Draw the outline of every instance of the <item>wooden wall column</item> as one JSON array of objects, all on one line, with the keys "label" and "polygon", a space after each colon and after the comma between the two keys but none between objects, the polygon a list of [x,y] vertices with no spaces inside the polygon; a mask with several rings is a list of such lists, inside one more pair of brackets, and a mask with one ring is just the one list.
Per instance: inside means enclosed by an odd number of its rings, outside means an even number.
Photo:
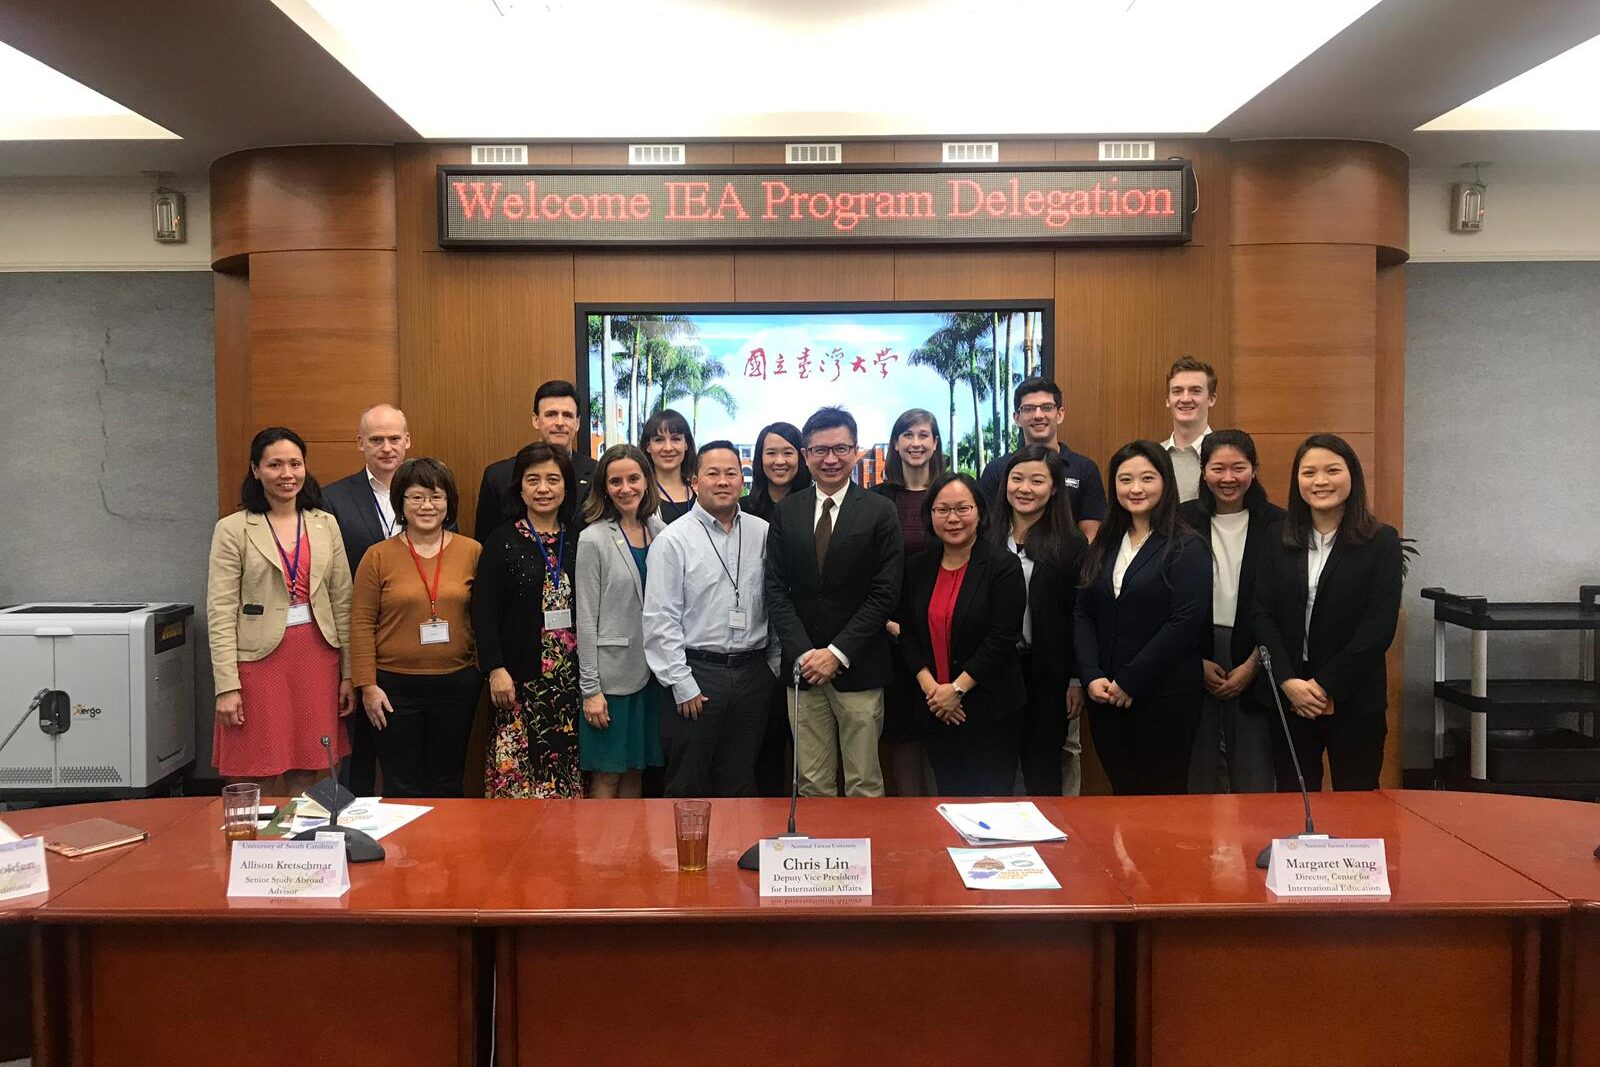
[{"label": "wooden wall column", "polygon": [[222,157],[211,168],[211,206],[216,298],[216,365],[219,514],[234,510],[251,438],[261,427],[285,424],[307,440],[311,470],[324,482],[358,469],[361,460],[354,444],[360,411],[374,403],[399,401],[393,148],[382,146],[305,146],[253,150]]},{"label": "wooden wall column", "polygon": [[[1403,462],[1404,290],[1402,267],[1408,253],[1408,160],[1400,150],[1376,143],[1340,141],[1255,141],[1234,145],[1232,179],[1232,378],[1235,423],[1249,430],[1258,442],[1265,485],[1280,503],[1289,492],[1293,452],[1307,435],[1330,431],[1348,439],[1361,458],[1373,507],[1380,518],[1402,530]],[[1398,786],[1402,665],[1401,641],[1397,639],[1390,652],[1390,724],[1382,778],[1385,785]]]}]

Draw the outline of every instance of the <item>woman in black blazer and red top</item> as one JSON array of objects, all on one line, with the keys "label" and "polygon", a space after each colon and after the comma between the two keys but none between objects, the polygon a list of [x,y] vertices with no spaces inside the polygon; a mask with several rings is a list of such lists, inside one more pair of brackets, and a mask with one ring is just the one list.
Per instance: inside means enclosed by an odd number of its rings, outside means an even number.
[{"label": "woman in black blazer and red top", "polygon": [[[1313,435],[1301,445],[1294,458],[1286,519],[1269,532],[1256,581],[1253,616],[1260,642],[1267,647],[1286,702],[1290,705],[1289,727],[1308,789],[1321,789],[1323,752],[1327,753],[1335,790],[1378,789],[1386,733],[1387,687],[1385,656],[1396,632],[1403,580],[1402,544],[1395,528],[1379,522],[1368,507],[1361,463],[1349,443],[1334,435]],[[1293,791],[1299,788],[1281,730],[1274,730],[1274,755],[1279,790]]]},{"label": "woman in black blazer and red top", "polygon": [[[1028,445],[1012,454],[1004,463],[996,500],[996,521],[991,524],[990,540],[1017,556],[1023,570],[1028,596],[1021,645],[1021,659],[1027,691],[1021,734],[1020,762],[1027,795],[1047,795],[1078,794],[1081,778],[1078,763],[1081,751],[1079,720],[1084,701],[1082,687],[1071,684],[1077,671],[1070,649],[1078,578],[1088,543],[1076,524],[1069,499],[1065,464],[1055,447]],[[1063,746],[1071,753],[1071,777],[1064,783]]]},{"label": "woman in black blazer and red top", "polygon": [[1116,795],[1186,793],[1189,765],[1202,702],[1201,636],[1211,589],[1211,563],[1207,546],[1180,520],[1173,468],[1163,447],[1140,439],[1115,452],[1108,467],[1108,514],[1087,555],[1073,624],[1077,659],[1089,700],[1089,720],[1096,749]]},{"label": "woman in black blazer and red top", "polygon": [[1243,430],[1229,429],[1210,432],[1202,441],[1199,498],[1179,505],[1180,516],[1212,550],[1213,585],[1202,635],[1203,682],[1207,692],[1191,765],[1189,791],[1194,794],[1222,792],[1224,770],[1229,792],[1269,792],[1275,788],[1271,735],[1277,730],[1271,694],[1260,673],[1253,613],[1254,578],[1270,526],[1283,520],[1285,511],[1271,503],[1257,477],[1259,465],[1254,440]]},{"label": "woman in black blazer and red top", "polygon": [[901,624],[900,652],[922,691],[932,719],[924,736],[939,793],[954,796],[1011,795],[1017,763],[1020,716],[1026,693],[1017,650],[1026,595],[1021,567],[1015,556],[984,538],[987,514],[976,481],[964,474],[941,475],[931,486],[924,506],[930,538],[928,546],[908,565],[899,616]]}]

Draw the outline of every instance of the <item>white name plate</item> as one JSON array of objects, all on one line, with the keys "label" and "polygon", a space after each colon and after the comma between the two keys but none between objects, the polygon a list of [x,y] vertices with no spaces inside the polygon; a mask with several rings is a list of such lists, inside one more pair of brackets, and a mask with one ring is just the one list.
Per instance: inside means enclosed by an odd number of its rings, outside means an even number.
[{"label": "white name plate", "polygon": [[344,841],[320,839],[311,841],[273,840],[237,841],[232,846],[227,896],[248,898],[337,898],[349,891],[350,883]]},{"label": "white name plate", "polygon": [[33,837],[0,844],[0,901],[47,892],[49,888],[45,846],[42,838]]},{"label": "white name plate", "polygon": [[765,897],[828,896],[848,897],[870,896],[872,892],[870,839],[762,839],[760,843],[760,896]]},{"label": "white name plate", "polygon": [[1269,891],[1280,897],[1389,897],[1390,890],[1384,840],[1380,839],[1289,839],[1274,839],[1266,886]]}]

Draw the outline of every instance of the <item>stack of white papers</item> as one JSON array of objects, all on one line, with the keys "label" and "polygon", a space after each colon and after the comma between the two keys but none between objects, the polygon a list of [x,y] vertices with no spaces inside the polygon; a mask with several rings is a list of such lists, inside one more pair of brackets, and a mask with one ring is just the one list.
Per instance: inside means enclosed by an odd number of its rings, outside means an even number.
[{"label": "stack of white papers", "polygon": [[[382,803],[380,798],[358,798],[340,813],[339,825],[362,831],[377,840],[404,826],[432,809],[428,806]],[[329,822],[325,808],[304,797],[300,797],[289,828],[291,834],[324,826]]]},{"label": "stack of white papers", "polygon": [[1031,801],[937,805],[937,810],[969,845],[982,845],[1065,841],[1067,834],[1049,822]]},{"label": "stack of white papers", "polygon": [[965,886],[970,889],[1003,890],[1024,890],[1029,889],[1060,890],[1060,885],[1034,848],[1025,846],[1013,848],[965,849],[951,848],[947,850],[956,866]]}]

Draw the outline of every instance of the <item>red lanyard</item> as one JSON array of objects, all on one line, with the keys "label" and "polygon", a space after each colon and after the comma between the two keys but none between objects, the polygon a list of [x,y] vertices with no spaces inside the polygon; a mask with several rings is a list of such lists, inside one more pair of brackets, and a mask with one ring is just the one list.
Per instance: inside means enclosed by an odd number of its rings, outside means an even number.
[{"label": "red lanyard", "polygon": [[[269,518],[268,525],[278,551],[283,568],[291,603],[294,602],[300,569],[300,555],[302,540],[302,531],[303,513],[297,510],[297,529],[295,541],[295,550],[292,560],[285,551]],[[307,558],[309,562],[309,546],[307,546]]]},{"label": "red lanyard", "polygon": [[431,586],[423,570],[421,558],[410,541],[408,535],[403,535],[418,572],[428,596],[430,604],[430,619],[437,619],[436,605],[442,570],[442,558],[445,547],[444,540],[442,537],[440,547],[435,559],[435,571]]}]

